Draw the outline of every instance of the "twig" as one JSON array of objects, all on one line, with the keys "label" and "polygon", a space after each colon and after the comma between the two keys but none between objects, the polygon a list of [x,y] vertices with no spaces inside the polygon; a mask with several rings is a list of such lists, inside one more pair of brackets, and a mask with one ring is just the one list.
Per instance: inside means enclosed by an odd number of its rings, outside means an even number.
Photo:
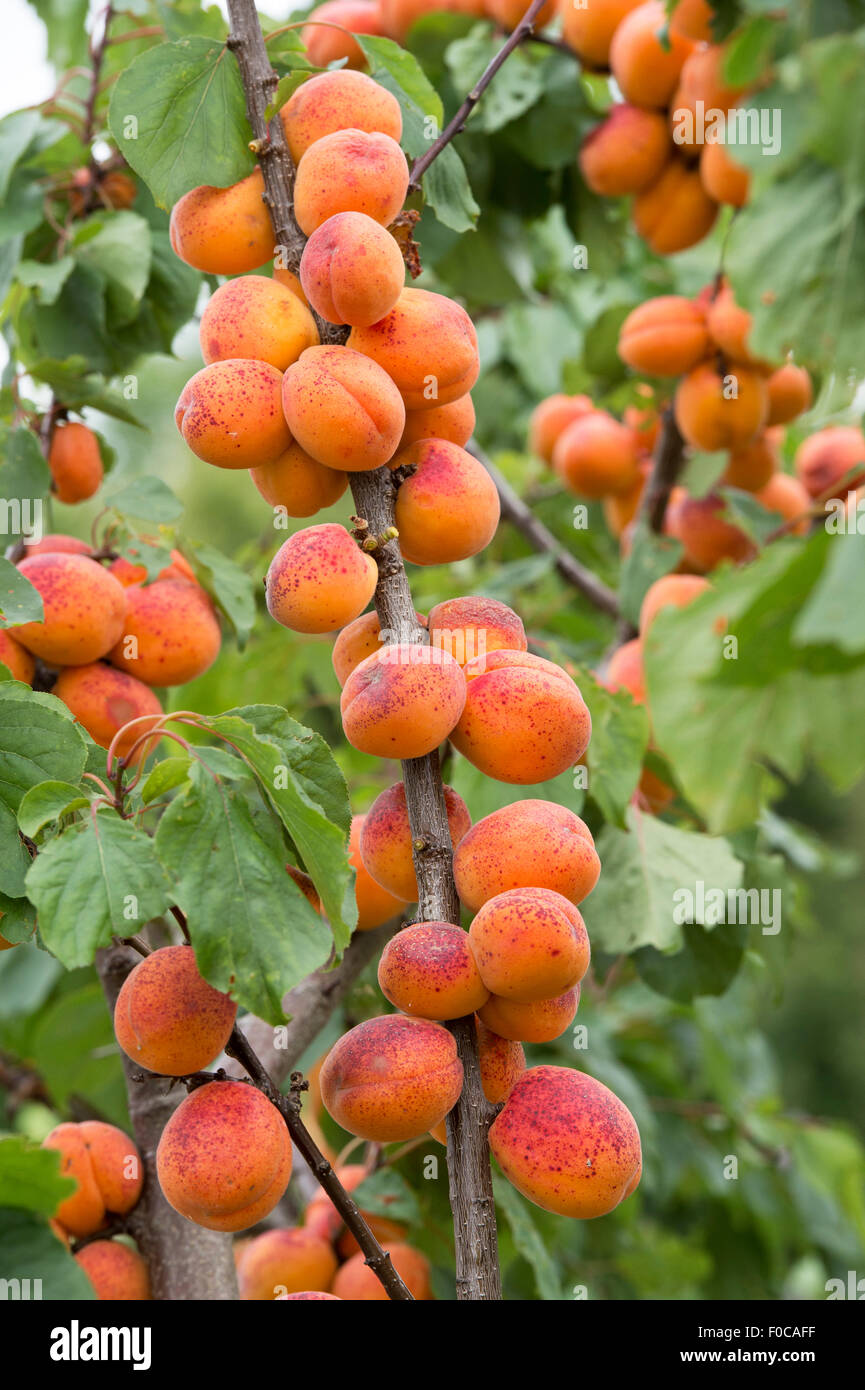
[{"label": "twig", "polygon": [[654,453],[653,468],[641,498],[636,520],[638,527],[642,520],[657,534],[662,533],[670,494],[678,479],[684,463],[685,451],[685,442],[678,428],[672,405],[663,411],[661,429]]}]

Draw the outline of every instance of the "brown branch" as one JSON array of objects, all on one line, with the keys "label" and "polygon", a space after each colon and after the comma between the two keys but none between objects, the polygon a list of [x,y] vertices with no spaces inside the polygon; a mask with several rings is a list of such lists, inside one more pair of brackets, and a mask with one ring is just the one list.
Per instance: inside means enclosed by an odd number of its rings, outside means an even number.
[{"label": "brown branch", "polygon": [[[88,146],[92,143],[95,133],[95,114],[97,98],[99,93],[101,73],[109,38],[108,32],[113,16],[113,3],[108,3],[105,8],[101,32],[98,39],[91,40],[91,70],[90,83],[85,110],[83,143]],[[91,159],[91,168],[95,164]]]},{"label": "brown branch", "polygon": [[556,569],[562,577],[582,594],[598,609],[613,618],[619,618],[619,605],[615,593],[575,558],[537,518],[496,466],[474,442],[470,441],[466,448],[488,471],[496,486],[499,496],[502,514],[529,542],[535,550],[552,556]]},{"label": "brown branch", "polygon": [[641,499],[636,520],[638,526],[644,521],[656,535],[662,533],[670,494],[680,475],[685,460],[685,442],[676,423],[673,407],[669,404],[663,412],[661,429],[654,453],[653,467]]}]

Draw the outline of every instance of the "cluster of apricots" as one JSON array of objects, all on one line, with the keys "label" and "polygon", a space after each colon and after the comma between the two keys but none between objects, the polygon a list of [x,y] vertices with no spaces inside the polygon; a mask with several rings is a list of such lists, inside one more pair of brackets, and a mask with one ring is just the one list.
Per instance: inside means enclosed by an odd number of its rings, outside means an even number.
[{"label": "cluster of apricots", "polygon": [[666,256],[696,244],[710,231],[723,203],[740,209],[749,199],[750,174],[728,151],[735,142],[727,120],[745,95],[744,89],[731,86],[724,75],[728,47],[712,42],[713,7],[704,0],[681,0],[669,18],[664,0],[594,0],[582,6],[563,0],[563,37],[587,67],[610,73],[622,98],[584,141],[578,160],[586,185],[604,197],[633,196],[632,219],[638,233],[655,253]]},{"label": "cluster of apricots", "polygon": [[60,1175],[75,1180],[76,1189],[59,1203],[51,1226],[58,1238],[73,1251],[75,1260],[87,1275],[98,1299],[110,1301],[148,1300],[151,1296],[147,1263],[137,1250],[123,1240],[98,1234],[129,1214],[139,1200],[144,1176],[140,1156],[132,1140],[120,1129],[99,1120],[79,1123],[64,1122],[55,1127],[43,1142],[43,1147],[60,1152]]}]

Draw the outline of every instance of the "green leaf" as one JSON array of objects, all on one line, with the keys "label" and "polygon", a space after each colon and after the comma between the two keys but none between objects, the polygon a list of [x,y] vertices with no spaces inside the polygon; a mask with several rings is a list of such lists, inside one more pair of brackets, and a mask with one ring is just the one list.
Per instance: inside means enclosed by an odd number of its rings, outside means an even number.
[{"label": "green leaf", "polygon": [[122,326],[135,317],[150,276],[151,250],[150,230],[144,218],[129,210],[96,213],[79,224],[70,246],[79,265],[88,266],[99,274],[106,283],[106,301],[113,325]]},{"label": "green leaf", "polygon": [[79,787],[66,782],[53,780],[44,782],[31,788],[23,797],[18,808],[18,825],[23,834],[32,840],[44,826],[88,805],[90,800]]},{"label": "green leaf", "polygon": [[792,641],[795,648],[832,643],[845,653],[859,653],[865,651],[865,606],[851,601],[851,595],[865,593],[865,536],[851,531],[834,538],[825,567],[792,627]]},{"label": "green leaf", "polygon": [[35,378],[51,386],[69,408],[78,411],[85,406],[89,406],[105,414],[141,429],[147,428],[143,421],[124,404],[123,397],[107,386],[102,377],[89,371],[88,359],[76,354],[61,359],[48,357],[36,360],[29,367],[30,374]]},{"label": "green leaf", "polygon": [[54,304],[65,282],[75,265],[75,259],[67,254],[55,261],[46,263],[24,259],[19,263],[16,273],[16,280],[25,287],[35,289],[37,298],[41,303]]},{"label": "green leaf", "polygon": [[[22,896],[8,897],[0,892],[0,916],[2,916],[2,934],[8,942],[19,945],[32,939],[36,925],[36,916],[34,908],[27,898]],[[3,814],[8,815],[4,807]]]},{"label": "green leaf", "polygon": [[631,547],[623,565],[620,582],[619,597],[622,613],[634,626],[638,625],[640,609],[645,593],[654,582],[674,569],[682,553],[681,543],[669,537],[654,533],[644,521],[639,521],[634,530]]},{"label": "green leaf", "polygon": [[249,174],[255,164],[247,145],[251,137],[240,74],[234,57],[223,44],[203,37],[192,36],[155,46],[134,60],[114,85],[108,115],[110,129],[124,158],[147,183],[158,206],[169,209],[187,191],[202,184],[225,188]]},{"label": "green leaf", "polygon": [[3,458],[0,464],[0,496],[9,504],[17,500],[21,503],[20,516],[8,515],[5,526],[8,535],[18,535],[35,531],[37,523],[41,518],[35,504],[50,490],[51,475],[38,439],[34,432],[24,427],[11,430],[2,430]]},{"label": "green leaf", "polygon": [[362,1211],[411,1226],[419,1224],[421,1218],[420,1205],[415,1194],[403,1176],[392,1168],[382,1167],[370,1174],[351,1192]]},{"label": "green leaf", "polygon": [[3,1209],[0,1213],[0,1262],[6,1281],[19,1280],[23,1298],[25,1288],[29,1290],[29,1297],[63,1301],[94,1301],[96,1297],[93,1287],[84,1272],[44,1220],[31,1212]]},{"label": "green leaf", "polygon": [[56,698],[16,682],[6,682],[0,688],[0,801],[16,812],[24,795],[30,788],[49,779],[77,783],[85,768],[87,744],[70,711]]},{"label": "green leaf", "polygon": [[14,112],[0,120],[0,201],[6,198],[11,177],[17,163],[28,150],[39,131],[43,119],[40,113],[34,109]]},{"label": "green leaf", "polygon": [[21,899],[25,893],[25,876],[31,862],[31,858],[19,836],[15,813],[4,803],[0,802],[0,893],[7,895],[12,899]]},{"label": "green leaf", "polygon": [[[491,135],[525,113],[543,95],[546,70],[546,63],[518,48],[510,56],[486,91],[472,116],[472,130],[476,126]],[[457,92],[471,92],[501,47],[501,40],[481,26],[476,26],[468,35],[451,43],[446,51],[446,64]]]},{"label": "green leaf", "polygon": [[728,989],[740,968],[747,943],[747,926],[743,924],[727,924],[720,930],[709,930],[697,924],[685,924],[684,929],[684,944],[682,950],[671,956],[648,946],[634,952],[632,959],[639,975],[656,993],[686,1004],[698,996],[720,995]]},{"label": "green leaf", "polygon": [[148,805],[159,799],[168,792],[183,784],[188,779],[191,760],[188,755],[168,757],[157,763],[147,777],[140,789],[140,796],[143,804]]},{"label": "green leaf", "polygon": [[625,812],[639,780],[649,735],[648,717],[644,708],[635,704],[627,695],[606,691],[589,672],[581,671],[578,683],[592,718],[592,737],[588,756],[589,768],[588,791],[607,822],[626,829]]},{"label": "green leaf", "polygon": [[245,571],[214,547],[201,543],[193,547],[191,557],[197,578],[213,597],[218,607],[228,621],[241,648],[245,645],[255,620],[255,608],[254,587],[252,579]]},{"label": "green leaf", "polygon": [[[112,1015],[99,982],[91,970],[76,976],[65,976],[61,987],[30,1021],[23,1047],[31,1064],[43,1080],[57,1108],[66,1109],[77,1098],[85,1098],[100,1115],[121,1127],[128,1124],[124,1077],[119,1062],[119,1049],[114,1035]],[[39,952],[41,959],[53,960],[46,952]]]},{"label": "green leaf", "polygon": [[11,627],[31,621],[41,621],[44,615],[42,596],[13,563],[4,557],[0,557],[0,627],[5,628]]},{"label": "green leaf", "polygon": [[42,848],[27,875],[27,892],[37,909],[41,933],[47,947],[68,969],[91,963],[98,948],[110,945],[113,936],[126,937],[167,908],[174,898],[150,837],[107,809],[69,828]]},{"label": "green leaf", "polygon": [[0,1137],[0,1208],[11,1208],[39,1212],[49,1217],[53,1216],[59,1204],[76,1190],[76,1180],[60,1175],[61,1156],[58,1151],[37,1146],[22,1136]]},{"label": "green leaf", "polygon": [[105,505],[113,508],[122,514],[161,524],[172,524],[182,515],[184,508],[169,486],[156,476],[145,476],[134,480],[122,488],[105,498]]},{"label": "green leaf", "polygon": [[563,1301],[564,1295],[556,1263],[534,1222],[528,1205],[505,1178],[494,1177],[493,1187],[496,1206],[504,1216],[510,1229],[516,1249],[529,1263],[533,1271],[539,1296],[543,1301]]},{"label": "green leaf", "polygon": [[779,28],[777,20],[767,15],[753,15],[729,42],[723,67],[724,80],[727,86],[749,88],[754,87],[762,76],[770,59]]}]

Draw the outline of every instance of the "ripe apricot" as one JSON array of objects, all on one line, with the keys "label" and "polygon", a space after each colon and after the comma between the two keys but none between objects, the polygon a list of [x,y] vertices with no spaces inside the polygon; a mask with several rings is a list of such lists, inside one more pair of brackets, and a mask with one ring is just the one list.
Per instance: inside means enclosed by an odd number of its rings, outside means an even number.
[{"label": "ripe apricot", "polygon": [[709,355],[711,348],[705,313],[694,301],[683,296],[670,295],[653,298],[636,307],[623,322],[618,338],[618,354],[622,360],[637,371],[653,376],[679,376],[693,369]]},{"label": "ripe apricot", "polygon": [[342,496],[348,485],[348,477],[345,471],[329,468],[311,457],[298,443],[292,442],[286,451],[271,463],[250,469],[250,476],[261,496],[274,508],[283,509],[288,516],[299,518],[308,517],[333,504]]},{"label": "ripe apricot", "polygon": [[532,1203],[556,1214],[586,1219],[607,1214],[635,1189],[641,1168],[640,1137],[634,1119],[624,1103],[599,1081],[571,1068],[549,1066],[531,1067],[517,1083],[490,1129],[490,1147],[507,1179]]},{"label": "ripe apricot", "polygon": [[661,611],[668,608],[685,608],[710,589],[708,582],[700,576],[680,574],[670,574],[662,577],[651,585],[644,596],[640,611],[639,622],[640,639],[644,640],[654,620]]},{"label": "ripe apricot", "polygon": [[764,365],[750,352],[749,339],[753,323],[752,315],[737,303],[729,285],[723,285],[717,295],[708,302],[707,321],[710,337],[726,357],[753,366]]},{"label": "ripe apricot", "polygon": [[[484,12],[506,30],[514,30],[522,19],[528,7],[524,0],[484,0],[483,6]],[[556,16],[557,6],[556,0],[547,0],[534,20],[534,31],[536,32],[551,23]]]},{"label": "ripe apricot", "polygon": [[[802,443],[795,456],[794,465],[796,475],[811,497],[845,497],[847,492],[855,490],[865,482],[865,436],[860,428],[852,426],[831,426],[814,433]],[[842,483],[851,470],[856,470],[851,477]]]},{"label": "ripe apricot", "polygon": [[417,644],[399,644],[380,648],[352,671],[343,687],[340,705],[345,735],[352,746],[373,756],[400,759],[422,757],[431,752],[453,731],[466,703],[466,681],[460,666],[446,651]]},{"label": "ripe apricot", "polygon": [[308,236],[334,214],[348,211],[361,212],[387,227],[400,211],[407,193],[409,174],[407,161],[399,145],[390,135],[353,129],[342,129],[321,137],[308,147],[298,164],[294,190],[294,213],[301,230]]},{"label": "ripe apricot", "polygon": [[766,484],[781,463],[776,430],[766,430],[749,443],[731,451],[721,481],[722,485],[752,492],[756,492]]},{"label": "ripe apricot", "polygon": [[150,1279],[147,1263],[139,1253],[122,1242],[113,1240],[97,1240],[89,1243],[75,1253],[74,1259],[86,1274],[99,1301],[145,1301],[151,1299]]},{"label": "ripe apricot", "polygon": [[149,685],[161,687],[185,684],[207,671],[220,653],[221,633],[212,602],[200,586],[184,580],[157,580],[153,584],[127,589],[128,607],[119,638],[107,656],[111,664]]},{"label": "ripe apricot", "polygon": [[97,438],[86,425],[76,422],[61,421],[56,424],[52,435],[48,458],[48,463],[52,478],[53,491],[61,503],[76,504],[91,497],[98,491],[103,479],[103,467]]},{"label": "ripe apricot", "polygon": [[366,868],[361,855],[360,845],[365,816],[354,816],[351,823],[349,847],[349,864],[355,871],[355,898],[358,914],[357,931],[372,930],[401,913],[404,907],[404,900],[393,895],[374,879]]},{"label": "ripe apricot", "polygon": [[598,498],[606,495],[628,492],[639,478],[639,462],[636,442],[630,430],[605,412],[595,411],[575,421],[564,430],[553,450],[553,466],[570,489],[579,496]]},{"label": "ripe apricot", "polygon": [[304,249],[300,266],[301,282],[309,302],[319,315],[331,323],[367,326],[375,323],[393,309],[404,287],[405,265],[399,245],[386,228],[363,213],[348,211],[331,216],[313,232]]},{"label": "ripe apricot", "polygon": [[810,376],[806,368],[797,366],[793,361],[788,361],[778,368],[768,377],[767,386],[769,402],[768,426],[785,425],[805,412],[810,408],[813,398],[813,390]]},{"label": "ripe apricot", "polygon": [[202,355],[206,364],[233,359],[252,359],[268,363],[279,371],[283,371],[294,362],[306,348],[318,344],[319,336],[311,311],[288,289],[268,276],[248,275],[227,281],[216,290],[206,305],[200,324],[200,340]]},{"label": "ripe apricot", "polygon": [[384,133],[399,143],[402,133],[402,115],[398,101],[389,91],[364,73],[346,68],[314,75],[296,89],[280,113],[291,156],[296,165],[310,145],[324,136],[345,129]]},{"label": "ripe apricot", "polygon": [[[412,854],[412,839],[404,783],[399,782],[379,795],[364,818],[360,838],[360,851],[365,868],[387,892],[406,902],[417,902],[418,888]],[[452,846],[456,847],[471,826],[471,819],[465,802],[447,785],[443,790]]]},{"label": "ripe apricot", "polygon": [[163,1075],[181,1076],[205,1069],[222,1051],[231,1034],[237,1012],[237,1004],[227,995],[213,988],[199,973],[192,947],[181,945],[160,948],[139,962],[124,981],[115,1004],[114,1027],[118,1042],[127,1056],[147,1070]]},{"label": "ripe apricot", "polygon": [[241,1301],[273,1301],[277,1296],[294,1294],[312,1287],[325,1293],[330,1287],[339,1265],[330,1244],[312,1231],[304,1228],[282,1228],[263,1232],[244,1245],[237,1267],[239,1292]]},{"label": "ripe apricot", "polygon": [[289,447],[291,436],[282,411],[282,373],[267,362],[238,358],[213,362],[195,374],[184,387],[175,408],[175,421],[187,445],[198,458],[215,466],[228,469],[247,468],[271,462]]},{"label": "ripe apricot", "polygon": [[756,499],[768,510],[778,514],[785,521],[797,521],[798,525],[793,528],[792,534],[806,534],[809,526],[808,513],[812,505],[812,498],[799,479],[779,471],[772,476],[766,485],[755,494]]},{"label": "ripe apricot", "polygon": [[482,1022],[496,1033],[507,1040],[537,1044],[550,1042],[561,1036],[571,1024],[577,1012],[580,996],[580,987],[576,986],[560,995],[550,999],[524,1003],[492,995],[479,1014]]},{"label": "ripe apricot", "polygon": [[61,1155],[60,1175],[76,1179],[77,1190],[59,1204],[54,1215],[63,1230],[79,1237],[92,1234],[102,1226],[107,1212],[125,1216],[137,1203],[143,1180],[143,1170],[139,1153],[133,1141],[115,1126],[99,1121],[88,1121],[80,1124],[60,1123],[43,1139],[43,1147],[59,1151]]},{"label": "ripe apricot", "polygon": [[591,717],[576,684],[562,668],[530,653],[500,650],[471,660],[464,669],[466,685],[465,708],[450,736],[458,750],[486,775],[507,783],[534,784],[551,779],[575,764],[587,748],[591,734]]},{"label": "ripe apricot", "polygon": [[[319,1190],[307,1206],[304,1216],[304,1226],[317,1234],[319,1238],[331,1241],[336,1239],[339,1253],[347,1258],[355,1253],[359,1247],[354,1237],[346,1230],[340,1234],[343,1224],[341,1216],[323,1189]],[[375,1236],[382,1244],[403,1240],[406,1233],[405,1227],[385,1217],[376,1215],[362,1210],[361,1213]],[[361,1163],[336,1167],[336,1176],[346,1191],[353,1192],[370,1174],[370,1169]],[[384,1205],[389,1203],[385,1198]]]},{"label": "ripe apricot", "polygon": [[628,13],[642,5],[643,0],[592,0],[591,4],[581,5],[565,3],[560,6],[562,37],[566,44],[574,50],[588,68],[606,68],[609,64],[611,42],[617,29]]},{"label": "ripe apricot", "polygon": [[336,1123],[353,1135],[382,1143],[414,1139],[438,1123],[460,1098],[464,1073],[452,1035],[439,1024],[401,1015],[389,1015],[367,1020],[347,1032],[328,1053],[320,1075],[322,1097],[327,1110]]},{"label": "ripe apricot", "polygon": [[686,495],[668,506],[666,528],[684,546],[684,558],[696,571],[708,573],[726,560],[738,564],[752,558],[755,552],[754,543],[742,529],[724,519],[726,505],[721,497],[711,494],[699,499]]},{"label": "ripe apricot", "polygon": [[272,278],[279,284],[290,291],[302,304],[307,305],[307,301],[300,283],[299,277],[286,267],[274,264]]},{"label": "ripe apricot", "polygon": [[403,449],[421,440],[433,438],[447,441],[460,446],[465,445],[473,434],[476,421],[475,409],[470,394],[466,394],[444,405],[433,405],[427,408],[407,410],[405,427],[399,448]]},{"label": "ripe apricot", "polygon": [[469,316],[459,304],[443,295],[416,288],[405,288],[390,313],[377,323],[364,328],[353,328],[347,345],[375,360],[396,383],[409,411],[450,403],[470,391],[480,373],[476,331]]},{"label": "ripe apricot", "polygon": [[455,849],[453,869],[460,900],[471,911],[476,912],[488,901],[509,890],[534,888],[553,890],[575,904],[581,902],[597,884],[601,866],[588,825],[567,808],[546,800],[520,800],[490,814],[468,830]]},{"label": "ripe apricot", "polygon": [[191,1092],[167,1121],[157,1148],[156,1162],[159,1184],[168,1203],[184,1217],[209,1229],[232,1232],[249,1228],[265,1217],[281,1199],[292,1173],[292,1148],[282,1115],[258,1089],[242,1082],[220,1081],[206,1084]]},{"label": "ripe apricot", "polygon": [[647,698],[643,665],[642,642],[640,638],[634,638],[620,645],[611,656],[603,683],[606,688],[614,692],[623,689],[629,692],[636,704],[645,704]]},{"label": "ripe apricot", "polygon": [[285,418],[298,444],[317,461],[329,467],[349,471],[364,471],[378,467],[393,456],[404,428],[405,412],[400,392],[385,370],[366,356],[347,347],[335,345],[310,348],[288,369],[283,380],[282,395]]},{"label": "ripe apricot", "polygon": [[378,982],[384,996],[401,1011],[415,1017],[442,1021],[460,1018],[473,1013],[487,1001],[490,993],[480,977],[468,936],[462,927],[442,922],[421,922],[403,929],[386,944],[378,966]]},{"label": "ripe apricot", "polygon": [[477,1015],[475,1021],[479,1064],[483,1088],[487,1100],[494,1104],[502,1104],[525,1069],[525,1054],[519,1042],[503,1038],[490,1029]]},{"label": "ripe apricot", "polygon": [[497,489],[486,467],[459,446],[440,439],[425,439],[402,449],[393,462],[395,467],[413,467],[415,471],[403,481],[397,493],[395,508],[395,523],[399,533],[399,543],[404,559],[419,565],[448,564],[471,557],[486,547],[495,535],[500,516],[500,506]]},{"label": "ripe apricot", "polygon": [[613,107],[604,121],[590,131],[582,143],[579,156],[579,165],[584,181],[592,191],[607,198],[639,193],[658,178],[671,153],[671,142],[667,122],[663,113],[626,103],[619,103]]},{"label": "ripe apricot", "polygon": [[705,451],[732,450],[750,444],[764,428],[768,413],[768,395],[764,378],[751,368],[739,362],[726,363],[723,375],[714,364],[707,362],[698,366],[682,379],[676,391],[674,407],[677,425],[686,441],[694,447]]},{"label": "ripe apricot", "polygon": [[[127,555],[120,555],[109,563],[108,569],[125,588],[144,583],[148,580],[148,570],[146,564],[138,564],[128,557],[141,554],[139,546],[129,548]],[[194,583],[198,582],[191,565],[179,550],[173,548],[170,553],[170,562],[158,572],[158,579],[184,579]],[[142,538],[141,543],[145,545],[159,544]]]},{"label": "ripe apricot", "polygon": [[431,12],[448,12],[464,14],[480,17],[484,14],[484,0],[381,0],[381,15],[385,34],[403,45],[412,26],[424,15]]},{"label": "ripe apricot", "polygon": [[[158,719],[163,713],[160,701],[149,687],[133,676],[100,662],[84,666],[66,668],[60,672],[52,693],[64,703],[97,744],[107,749],[118,732],[124,725],[145,715]],[[116,756],[124,757],[148,726],[141,723],[128,731],[116,744]],[[137,765],[151,748],[143,744],[135,755],[131,765]]]},{"label": "ripe apricot", "polygon": [[658,179],[635,197],[632,213],[634,225],[639,234],[657,255],[669,255],[687,249],[702,240],[713,227],[718,211],[718,205],[705,190],[698,169],[691,167],[675,155],[667,164]]},{"label": "ripe apricot", "polygon": [[671,28],[697,41],[712,42],[712,23],[714,16],[714,8],[705,0],[679,0],[670,19]]},{"label": "ripe apricot", "polygon": [[[354,1255],[339,1269],[333,1284],[336,1297],[348,1301],[387,1301],[389,1296],[372,1269],[365,1262],[365,1256],[360,1251]],[[388,1247],[393,1265],[416,1301],[432,1301],[429,1264],[425,1257],[412,1247],[403,1243],[393,1243]]]},{"label": "ripe apricot", "polygon": [[492,995],[522,1003],[531,1003],[557,996],[575,987],[584,975],[590,960],[589,940],[582,917],[577,908],[561,894],[544,888],[528,887],[508,890],[488,900],[476,914],[469,930],[469,942],[483,983]]},{"label": "ripe apricot", "polygon": [[526,651],[528,644],[525,629],[521,619],[514,611],[500,601],[476,596],[467,596],[444,601],[433,608],[427,618],[431,644],[447,651],[463,666],[469,661],[490,651],[504,649],[515,651]]},{"label": "ripe apricot", "polygon": [[705,190],[716,202],[740,208],[746,205],[749,200],[751,183],[751,173],[747,168],[732,158],[725,145],[718,143],[705,143],[700,158],[700,176]]},{"label": "ripe apricot", "polygon": [[[383,642],[378,614],[373,610],[358,617],[340,632],[334,644],[332,655],[334,671],[341,687],[345,685],[349,675],[363,660],[381,649]],[[416,612],[417,629],[412,640],[420,644],[427,624],[427,617]]]},{"label": "ripe apricot", "polygon": [[696,151],[704,142],[704,126],[710,120],[718,120],[717,112],[721,112],[725,117],[730,110],[736,107],[744,91],[742,87],[729,87],[723,75],[728,50],[722,45],[705,45],[694,49],[683,64],[678,86],[672,98],[670,116],[674,140],[682,148]]},{"label": "ripe apricot", "polygon": [[20,571],[38,591],[43,601],[43,619],[14,627],[14,639],[34,655],[51,665],[84,665],[103,657],[114,644],[122,631],[127,607],[127,593],[114,577],[95,561],[82,555],[62,552],[48,552],[25,558],[18,566]]},{"label": "ripe apricot", "polygon": [[172,210],[170,220],[170,239],[173,250],[184,262],[205,273],[228,275],[243,274],[261,267],[273,257],[275,236],[267,207],[263,200],[264,186],[262,171],[257,168],[247,177],[226,189],[200,185],[182,196]]},{"label": "ripe apricot", "polygon": [[268,612],[282,625],[298,632],[317,633],[333,631],[355,618],[371,599],[377,583],[378,569],[374,559],[362,550],[344,527],[332,522],[302,529],[284,542],[272,560],[265,581]]},{"label": "ripe apricot", "polygon": [[567,395],[559,393],[544,399],[533,411],[529,424],[529,449],[547,463],[551,465],[555,445],[567,426],[595,410],[594,404],[588,395]]},{"label": "ripe apricot", "polygon": [[13,679],[28,684],[32,684],[35,673],[35,661],[33,657],[8,631],[0,629],[0,662],[7,667]]},{"label": "ripe apricot", "polygon": [[43,535],[39,541],[25,542],[25,559],[36,555],[60,552],[88,556],[92,556],[93,552],[92,547],[86,542],[78,538],[60,533],[49,533]]},{"label": "ripe apricot", "polygon": [[[384,36],[380,6],[376,0],[327,0],[314,9],[310,21],[301,29],[301,37],[311,63],[318,67],[327,67],[343,58],[350,69],[366,68],[366,58],[356,40],[351,37],[352,33],[374,36]],[[316,18],[323,22],[315,24]],[[351,33],[340,32],[348,29]]]},{"label": "ripe apricot", "polygon": [[610,45],[609,62],[614,77],[626,100],[636,106],[662,109],[666,108],[675,91],[684,63],[694,49],[694,42],[679,32],[668,30],[668,44],[662,43],[662,36],[667,27],[666,7],[662,0],[650,0],[629,12],[616,28]]}]

